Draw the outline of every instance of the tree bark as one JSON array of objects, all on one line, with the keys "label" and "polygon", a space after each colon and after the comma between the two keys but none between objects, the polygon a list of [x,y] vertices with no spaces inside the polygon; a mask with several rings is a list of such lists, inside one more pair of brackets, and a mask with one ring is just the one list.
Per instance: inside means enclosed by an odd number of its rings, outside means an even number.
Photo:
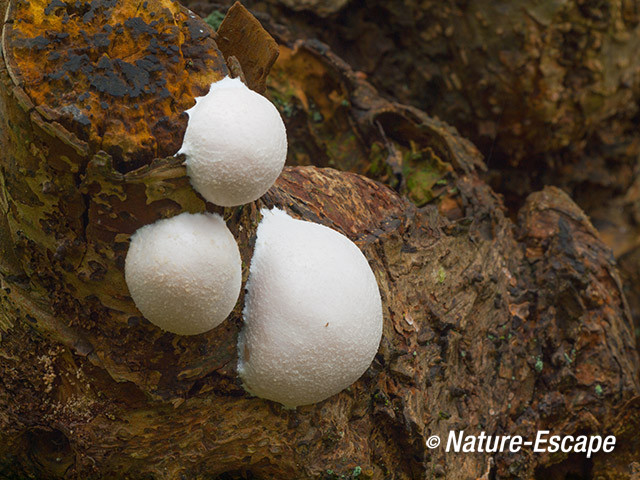
[{"label": "tree bark", "polygon": [[[632,53],[639,45],[639,12],[637,2],[620,0],[568,2],[537,1],[432,1],[414,2],[405,0],[381,1],[352,1],[328,18],[323,17],[333,1],[249,0],[247,5],[268,13],[298,36],[316,37],[327,43],[356,68],[371,76],[373,83],[388,96],[415,105],[453,124],[487,153],[491,151],[507,164],[516,165],[533,157],[548,167],[544,155],[563,151],[566,157],[583,153],[587,142],[608,145],[613,134],[622,135],[638,113],[635,103],[640,86],[638,63]],[[210,8],[217,3],[207,0],[188,0],[196,8]],[[301,8],[314,14],[300,15]],[[613,125],[603,125],[605,118]]]},{"label": "tree bark", "polygon": [[[1,203],[0,475],[9,478],[374,478],[550,478],[559,471],[588,469],[594,477],[628,478],[640,413],[637,351],[630,316],[613,258],[582,211],[562,192],[552,187],[530,196],[516,220],[508,218],[500,199],[479,176],[485,167],[477,150],[452,128],[414,108],[384,100],[371,85],[323,45],[312,41],[282,44],[267,90],[287,122],[290,144],[289,165],[272,189],[259,202],[225,210],[206,203],[191,188],[181,159],[174,157],[187,123],[182,111],[228,70],[210,27],[173,2],[96,1],[79,8],[62,2],[5,1],[0,75]],[[141,317],[128,294],[122,269],[130,235],[139,227],[183,211],[221,212],[239,243],[245,282],[262,206],[283,208],[295,217],[322,223],[352,238],[366,255],[379,283],[384,305],[384,337],[372,366],[355,385],[319,404],[291,410],[244,393],[236,371],[236,340],[242,324],[242,297],[228,320],[212,331],[190,338],[163,332]],[[556,434],[617,433],[623,447],[613,455],[598,455],[591,461],[563,456],[462,454],[426,449],[425,438],[463,429],[466,433],[520,434],[530,439],[542,427]],[[139,79],[125,63],[148,72]],[[237,60],[245,74],[250,70],[240,54]]]},{"label": "tree bark", "polygon": [[[351,1],[345,6],[326,1],[247,0],[248,5],[261,12],[270,29],[290,41],[296,37],[319,38],[364,74],[388,97],[415,105],[453,125],[479,147],[489,166],[483,178],[503,197],[511,216],[515,216],[529,194],[551,184],[564,190],[587,213],[606,244],[610,246],[625,277],[624,288],[632,310],[637,335],[640,339],[640,290],[634,280],[638,267],[640,224],[640,164],[640,136],[637,105],[640,98],[640,70],[636,56],[629,54],[638,44],[638,3],[633,1],[586,1],[563,3],[543,1],[505,2],[463,2]],[[186,3],[203,13],[222,8],[227,1],[190,0]]]}]

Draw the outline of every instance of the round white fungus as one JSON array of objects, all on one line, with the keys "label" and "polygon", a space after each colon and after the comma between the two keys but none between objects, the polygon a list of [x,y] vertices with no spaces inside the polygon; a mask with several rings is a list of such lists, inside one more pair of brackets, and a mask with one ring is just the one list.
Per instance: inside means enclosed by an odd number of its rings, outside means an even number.
[{"label": "round white fungus", "polygon": [[278,111],[268,99],[246,87],[241,80],[226,77],[220,81],[213,83],[207,96],[196,98],[196,105],[188,110],[189,119],[182,146],[178,153],[186,156],[187,173],[193,186],[206,200],[221,206],[234,206],[252,202],[264,194],[273,184],[281,172],[286,159],[287,141],[285,126]]},{"label": "round white fungus", "polygon": [[365,257],[355,244],[342,234],[322,225],[294,219],[281,210],[262,209],[263,219],[259,224],[245,300],[244,325],[239,337],[239,356],[238,371],[248,392],[256,396],[276,401],[291,407],[319,402],[341,391],[353,383],[366,371],[376,354],[382,334],[382,304],[376,279]]},{"label": "round white fungus", "polygon": [[241,287],[241,259],[236,241],[220,216],[216,214],[195,214],[183,213],[168,219],[164,219],[138,229],[132,237],[125,263],[125,279],[132,298],[140,312],[150,321],[162,329],[181,335],[194,335],[208,331],[223,322],[235,306]]}]

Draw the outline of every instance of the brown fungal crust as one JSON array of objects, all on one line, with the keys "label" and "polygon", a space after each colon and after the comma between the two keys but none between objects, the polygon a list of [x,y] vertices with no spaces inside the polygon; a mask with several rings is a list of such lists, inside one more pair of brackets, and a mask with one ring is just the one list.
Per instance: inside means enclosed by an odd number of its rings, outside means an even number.
[{"label": "brown fungal crust", "polygon": [[115,169],[126,172],[148,163],[153,158],[172,155],[179,149],[187,119],[182,113],[192,106],[194,97],[205,94],[210,84],[228,73],[223,58],[213,38],[214,33],[207,24],[176,2],[168,0],[132,2],[112,0],[40,0],[32,1],[16,0],[9,2],[7,16],[10,22],[5,25],[3,35],[3,51],[14,82],[24,90],[40,115],[47,121],[57,122],[83,142],[87,142],[91,151],[104,150],[113,157]]}]

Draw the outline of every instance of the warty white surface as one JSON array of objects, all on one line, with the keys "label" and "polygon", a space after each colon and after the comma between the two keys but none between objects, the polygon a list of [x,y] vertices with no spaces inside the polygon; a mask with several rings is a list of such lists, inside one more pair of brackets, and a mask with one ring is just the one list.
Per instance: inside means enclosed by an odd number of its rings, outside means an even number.
[{"label": "warty white surface", "polygon": [[287,152],[287,139],[285,126],[278,111],[269,100],[245,86],[240,80],[227,77],[223,80],[213,83],[207,96],[196,98],[196,105],[187,111],[189,119],[182,146],[178,153],[186,156],[187,173],[194,188],[207,200],[215,204],[227,207],[249,203],[259,198],[273,185],[283,168]]},{"label": "warty white surface", "polygon": [[381,338],[383,321],[381,299],[376,279],[364,255],[351,240],[330,228],[314,223],[294,219],[281,210],[262,209],[263,218],[259,226],[245,299],[244,325],[239,337],[239,358],[238,371],[246,389],[254,395],[279,402],[289,407],[315,403],[334,395],[352,384],[367,370],[377,351]]},{"label": "warty white surface", "polygon": [[197,214],[183,213],[168,219],[163,219],[139,229],[132,236],[125,263],[125,277],[131,296],[141,313],[150,321],[164,330],[183,335],[192,335],[205,332],[222,323],[233,309],[237,301],[241,286],[241,259],[236,241],[219,214]]}]

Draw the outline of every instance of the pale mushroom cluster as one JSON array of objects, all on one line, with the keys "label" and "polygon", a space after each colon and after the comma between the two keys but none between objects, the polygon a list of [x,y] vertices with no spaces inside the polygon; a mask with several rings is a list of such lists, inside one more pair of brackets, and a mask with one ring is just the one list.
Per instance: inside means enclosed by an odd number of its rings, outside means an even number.
[{"label": "pale mushroom cluster", "polygon": [[[248,393],[293,407],[319,402],[347,388],[365,372],[376,354],[382,334],[382,304],[376,279],[365,257],[356,245],[345,236],[323,225],[295,219],[278,209],[263,209],[249,272],[243,313],[244,325],[238,340],[238,372]],[[222,323],[236,306],[241,286],[241,258],[235,239],[219,214],[181,214],[140,228],[132,237],[125,263],[125,279],[135,305],[147,319],[162,329],[181,335],[193,335],[206,332]],[[189,120],[181,149],[192,185],[206,200],[221,206],[235,206],[258,200],[273,184],[283,169],[287,151],[286,130],[277,109],[264,97],[246,87],[240,80],[227,78],[213,84],[208,94],[197,99],[194,107],[187,111]]]}]

